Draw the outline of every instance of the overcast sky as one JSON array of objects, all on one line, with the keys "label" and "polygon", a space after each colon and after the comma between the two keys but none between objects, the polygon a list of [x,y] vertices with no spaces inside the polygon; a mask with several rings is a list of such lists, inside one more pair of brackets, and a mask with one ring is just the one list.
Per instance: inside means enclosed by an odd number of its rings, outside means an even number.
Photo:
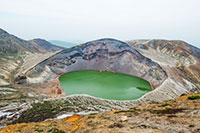
[{"label": "overcast sky", "polygon": [[72,42],[83,42],[106,37],[123,40],[144,39],[158,39],[181,40],[188,42],[196,46],[200,47],[200,0],[0,0],[1,5],[0,10],[0,28],[2,28],[10,33],[17,35],[19,37],[27,40],[35,38],[43,38],[47,40],[62,40]]}]

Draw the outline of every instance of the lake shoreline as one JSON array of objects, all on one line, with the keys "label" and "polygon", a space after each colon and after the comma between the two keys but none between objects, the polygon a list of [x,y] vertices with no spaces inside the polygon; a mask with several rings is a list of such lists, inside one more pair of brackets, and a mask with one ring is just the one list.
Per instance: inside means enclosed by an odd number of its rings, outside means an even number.
[{"label": "lake shoreline", "polygon": [[[60,75],[55,79],[59,80],[60,89],[61,88],[62,88],[64,92],[70,95],[75,94],[87,94],[92,96],[110,100],[134,100],[139,98],[145,94],[152,90],[150,83],[143,79],[135,76],[120,73],[96,70],[82,70],[80,71],[75,71],[67,73]],[[72,90],[66,90],[66,87],[63,87],[65,86],[73,88]],[[64,77],[68,77],[66,78],[64,83]],[[77,91],[75,92],[70,92],[72,91]],[[95,93],[98,91],[98,94]],[[79,80],[78,82],[75,80]],[[69,83],[72,82],[74,83]],[[68,85],[63,85],[66,84]],[[83,85],[78,85],[81,84]],[[111,96],[112,98],[109,97]]]}]

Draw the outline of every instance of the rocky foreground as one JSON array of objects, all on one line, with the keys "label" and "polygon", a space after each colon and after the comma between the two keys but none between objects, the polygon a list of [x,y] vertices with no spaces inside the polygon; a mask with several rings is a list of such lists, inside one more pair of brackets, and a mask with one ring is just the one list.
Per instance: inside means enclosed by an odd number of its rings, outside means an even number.
[{"label": "rocky foreground", "polygon": [[84,133],[92,132],[90,133],[97,132],[107,133],[114,132],[120,132],[143,133],[141,132],[150,133],[163,133],[168,132],[175,133],[179,132],[184,133],[196,133],[200,132],[200,94],[191,94],[185,95],[180,97],[175,100],[170,100],[159,103],[153,103],[140,105],[134,108],[131,108],[128,110],[113,111],[98,113],[92,113],[88,115],[75,115],[62,119],[47,120],[42,122],[32,123],[22,123],[8,126],[0,131],[0,133],[8,133],[21,132],[25,133],[36,132],[54,133],[77,132],[86,132]]}]

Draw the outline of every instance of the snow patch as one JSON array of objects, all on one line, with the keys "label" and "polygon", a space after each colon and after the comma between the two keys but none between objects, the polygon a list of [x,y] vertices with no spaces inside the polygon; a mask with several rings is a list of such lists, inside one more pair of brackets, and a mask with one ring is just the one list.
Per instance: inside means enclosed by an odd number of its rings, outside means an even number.
[{"label": "snow patch", "polygon": [[87,115],[93,113],[99,113],[96,111],[88,111],[90,112],[85,112],[71,113],[63,114],[59,116],[58,115],[56,119],[61,119],[66,118],[72,116],[76,114],[77,115]]}]

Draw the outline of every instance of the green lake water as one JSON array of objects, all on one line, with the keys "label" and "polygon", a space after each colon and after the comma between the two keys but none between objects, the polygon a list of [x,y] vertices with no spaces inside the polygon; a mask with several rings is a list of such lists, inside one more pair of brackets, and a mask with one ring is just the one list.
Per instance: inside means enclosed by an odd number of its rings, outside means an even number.
[{"label": "green lake water", "polygon": [[146,81],[140,78],[123,74],[118,73],[106,72],[100,72],[92,70],[87,70],[85,71],[76,71],[64,74],[59,78],[61,86],[67,94],[67,95],[78,94],[86,94],[97,97],[106,99],[117,100],[131,100],[139,98],[151,90],[150,84]]}]

